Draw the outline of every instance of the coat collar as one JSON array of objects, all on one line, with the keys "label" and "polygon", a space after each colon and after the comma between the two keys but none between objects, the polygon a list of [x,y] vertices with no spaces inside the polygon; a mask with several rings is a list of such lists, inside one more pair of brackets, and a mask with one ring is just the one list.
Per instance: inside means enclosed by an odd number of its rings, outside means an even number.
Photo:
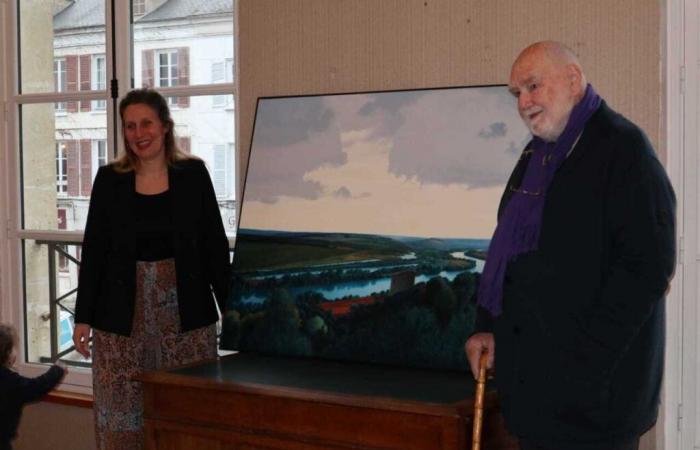
[{"label": "coat collar", "polygon": [[[570,153],[555,173],[555,177],[549,189],[556,183],[556,179],[558,175],[574,169],[581,158],[594,140],[599,138],[602,117],[608,115],[610,110],[605,101],[603,99],[600,106],[593,114],[585,126],[581,135],[574,145]],[[532,152],[529,150],[532,144],[531,140],[522,152],[520,157],[506,186],[498,211],[499,218],[512,195],[511,186],[518,187],[521,182],[527,168]]]},{"label": "coat collar", "polygon": [[600,118],[610,110],[603,99],[600,106],[591,117],[585,126],[581,135],[574,145],[571,152],[558,169],[557,174],[565,173],[574,169],[594,140],[600,138]]}]

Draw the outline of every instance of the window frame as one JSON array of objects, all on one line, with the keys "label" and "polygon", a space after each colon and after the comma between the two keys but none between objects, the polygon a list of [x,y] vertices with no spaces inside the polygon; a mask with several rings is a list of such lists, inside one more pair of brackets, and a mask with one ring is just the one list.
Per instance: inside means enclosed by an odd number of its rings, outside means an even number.
[{"label": "window frame", "polygon": [[[114,48],[113,42],[131,42],[131,2],[111,2],[105,0],[105,34],[106,90],[94,90],[93,77],[91,81],[91,90],[85,90],[38,93],[23,93],[19,92],[17,68],[19,59],[17,18],[18,1],[0,2],[0,35],[4,36],[0,44],[0,99],[0,132],[0,157],[7,164],[0,164],[0,183],[5,183],[0,190],[0,257],[0,298],[9,300],[0,302],[0,321],[13,323],[18,330],[20,351],[16,367],[19,372],[27,376],[36,376],[47,370],[44,364],[27,362],[27,331],[25,327],[25,308],[23,248],[26,240],[59,241],[63,243],[80,244],[82,240],[82,231],[63,231],[25,228],[22,217],[22,186],[20,146],[21,142],[20,125],[21,105],[67,102],[86,102],[90,103],[107,98],[111,84],[109,80],[116,80],[120,87],[119,93],[123,96],[132,86],[132,65],[138,64],[131,57],[132,48],[130,44]],[[157,88],[165,96],[200,96],[230,94],[237,95],[235,83],[225,83],[217,85],[177,86]],[[123,141],[117,137],[120,120],[115,114],[113,101],[106,101],[107,144],[109,160],[113,159],[118,150],[123,150]],[[92,390],[91,369],[76,368],[72,369],[61,386],[62,390],[90,394]],[[237,140],[237,120],[233,122],[234,140]],[[236,43],[237,27],[234,22],[232,40]],[[237,2],[234,0],[233,18],[237,12]],[[114,60],[128,63],[113,64]],[[80,247],[76,247],[76,254],[80,254]],[[110,3],[116,8],[111,11]],[[112,26],[112,16],[116,25]],[[234,239],[229,240],[231,247]],[[67,67],[64,58],[63,67]]]}]

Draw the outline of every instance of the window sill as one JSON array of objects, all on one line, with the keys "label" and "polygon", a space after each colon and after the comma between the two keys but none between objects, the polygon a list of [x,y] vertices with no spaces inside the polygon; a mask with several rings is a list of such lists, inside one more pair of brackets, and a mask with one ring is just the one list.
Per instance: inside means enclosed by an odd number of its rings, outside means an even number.
[{"label": "window sill", "polygon": [[92,395],[62,391],[52,391],[44,397],[42,401],[50,403],[60,404],[77,407],[86,408],[93,408],[93,397]]}]

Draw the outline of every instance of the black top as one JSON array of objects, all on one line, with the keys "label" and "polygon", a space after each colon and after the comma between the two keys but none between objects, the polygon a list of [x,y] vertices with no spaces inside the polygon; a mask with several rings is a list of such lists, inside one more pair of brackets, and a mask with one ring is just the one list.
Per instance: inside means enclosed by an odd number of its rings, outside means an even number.
[{"label": "black top", "polygon": [[136,250],[136,260],[141,261],[155,261],[174,257],[172,217],[170,203],[170,190],[161,193],[149,195],[136,192],[134,207]]},{"label": "black top", "polygon": [[42,375],[35,378],[27,378],[6,367],[0,367],[0,450],[12,449],[11,442],[17,434],[17,430],[23,406],[27,403],[38,400],[54,388],[61,381],[65,371],[60,367],[55,365]]}]

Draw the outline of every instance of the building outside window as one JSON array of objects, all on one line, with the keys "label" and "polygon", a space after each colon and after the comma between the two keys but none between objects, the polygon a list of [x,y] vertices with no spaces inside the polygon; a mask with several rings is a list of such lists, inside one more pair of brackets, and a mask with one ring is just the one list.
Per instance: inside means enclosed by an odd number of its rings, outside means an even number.
[{"label": "building outside window", "polygon": [[[106,90],[106,62],[105,55],[94,55],[92,58],[92,90]],[[106,99],[93,100],[93,108],[96,110],[105,110],[106,106]]]},{"label": "building outside window", "polygon": [[[233,82],[233,58],[229,58],[222,61],[212,62],[211,73],[212,84],[223,83],[229,83]],[[231,107],[233,104],[233,95],[218,95],[212,97],[212,107],[219,108]]]},{"label": "building outside window", "polygon": [[145,0],[133,0],[132,4],[132,8],[133,16],[136,17],[143,16],[145,13]]},{"label": "building outside window", "polygon": [[[163,50],[155,53],[156,57],[156,87],[173,87],[179,85],[178,74],[178,54],[177,50]],[[174,106],[178,104],[178,97],[168,97],[168,101],[171,106]]]},{"label": "building outside window", "polygon": [[66,146],[64,142],[58,141],[60,142],[56,142],[56,188],[57,194],[62,195],[66,195],[67,191],[67,165]]},{"label": "building outside window", "polygon": [[232,144],[227,145],[225,144],[216,144],[214,147],[214,162],[212,174],[212,180],[217,197],[225,197],[227,194],[227,175],[228,171],[227,162],[227,155]]},{"label": "building outside window", "polygon": [[98,140],[92,140],[92,158],[91,158],[92,176],[93,180],[96,175],[99,167],[106,165],[108,161],[107,150],[107,142],[103,139]]},{"label": "building outside window", "polygon": [[[68,245],[59,245],[57,246],[62,252],[58,252],[58,270],[61,272],[69,272],[69,261],[68,259],[63,252],[69,252],[68,251]],[[64,230],[67,226],[67,213],[66,209],[58,209],[58,228]]]},{"label": "building outside window", "polygon": [[[66,73],[66,62],[64,58],[58,58],[54,60],[54,89],[58,92],[64,92],[67,90]],[[54,107],[56,113],[64,113],[66,109],[66,102],[57,102]]]}]

